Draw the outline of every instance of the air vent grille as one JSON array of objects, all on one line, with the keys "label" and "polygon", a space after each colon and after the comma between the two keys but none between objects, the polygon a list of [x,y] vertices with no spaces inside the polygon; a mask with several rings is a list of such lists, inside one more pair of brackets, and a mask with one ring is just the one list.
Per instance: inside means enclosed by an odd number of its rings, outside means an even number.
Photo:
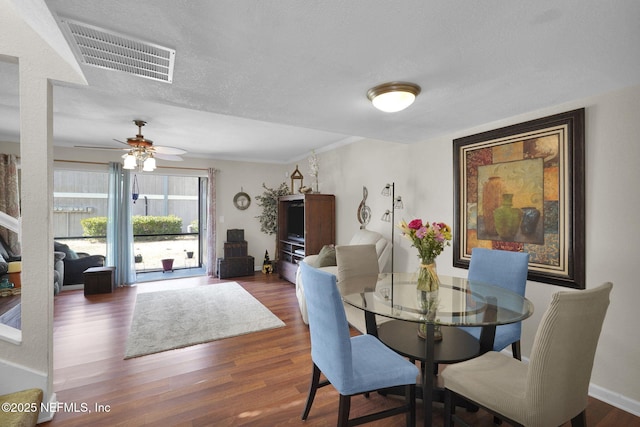
[{"label": "air vent grille", "polygon": [[130,73],[138,76],[170,83],[172,82],[175,56],[175,50],[135,39],[104,29],[67,19],[62,19],[63,28],[69,37],[75,44],[74,49],[80,60],[87,65]]}]

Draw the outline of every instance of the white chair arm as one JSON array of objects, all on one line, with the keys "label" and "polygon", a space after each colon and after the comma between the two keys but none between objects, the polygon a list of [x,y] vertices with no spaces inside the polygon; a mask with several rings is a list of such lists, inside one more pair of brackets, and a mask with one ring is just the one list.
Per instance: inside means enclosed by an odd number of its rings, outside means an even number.
[{"label": "white chair arm", "polygon": [[318,254],[314,254],[316,255],[307,255],[302,261],[309,265],[313,267],[316,267],[317,260],[318,258]]}]

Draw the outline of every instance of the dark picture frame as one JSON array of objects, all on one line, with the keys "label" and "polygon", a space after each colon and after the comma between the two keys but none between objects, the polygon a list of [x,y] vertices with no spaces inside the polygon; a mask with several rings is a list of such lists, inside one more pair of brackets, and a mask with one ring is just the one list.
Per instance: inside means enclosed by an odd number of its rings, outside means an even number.
[{"label": "dark picture frame", "polygon": [[581,289],[585,289],[585,110],[583,108],[453,140],[454,206],[453,267],[468,268],[472,249],[476,247],[528,252],[530,256],[528,280]]}]

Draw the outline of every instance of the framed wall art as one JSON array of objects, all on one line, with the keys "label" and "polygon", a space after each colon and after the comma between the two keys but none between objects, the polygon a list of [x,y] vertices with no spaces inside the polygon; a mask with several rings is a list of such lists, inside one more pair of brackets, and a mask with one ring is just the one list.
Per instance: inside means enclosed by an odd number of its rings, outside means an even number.
[{"label": "framed wall art", "polygon": [[584,108],[453,140],[454,178],[454,267],[468,268],[472,249],[476,247],[526,252],[530,253],[529,280],[581,289],[585,289],[585,202],[584,169]]}]

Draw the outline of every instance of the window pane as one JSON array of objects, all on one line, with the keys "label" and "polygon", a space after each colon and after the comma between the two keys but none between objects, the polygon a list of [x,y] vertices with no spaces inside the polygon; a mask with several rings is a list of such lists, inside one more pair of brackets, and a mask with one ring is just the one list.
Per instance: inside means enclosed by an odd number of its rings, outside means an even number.
[{"label": "window pane", "polygon": [[55,170],[54,175],[54,235],[56,240],[68,245],[73,251],[97,255],[106,255],[106,229],[108,178],[108,173],[104,172],[60,170]]},{"label": "window pane", "polygon": [[[136,271],[146,271],[174,269],[195,267],[200,265],[198,229],[198,208],[199,204],[198,177],[155,175],[157,174],[135,174],[133,180],[132,193],[137,191],[138,197],[134,202],[132,210],[133,214],[134,251],[136,257]],[[173,259],[172,263],[163,263],[162,259]]]}]

